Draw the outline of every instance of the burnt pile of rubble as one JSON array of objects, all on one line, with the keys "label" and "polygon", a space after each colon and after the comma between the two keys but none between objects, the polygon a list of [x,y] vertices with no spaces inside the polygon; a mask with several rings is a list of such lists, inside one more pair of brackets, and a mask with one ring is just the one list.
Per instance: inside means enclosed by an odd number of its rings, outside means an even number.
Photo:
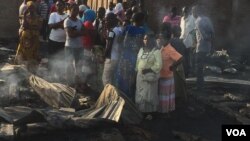
[{"label": "burnt pile of rubble", "polygon": [[0,129],[0,139],[13,140],[31,140],[34,136],[38,141],[37,137],[42,135],[43,137],[47,135],[52,141],[52,137],[60,133],[59,137],[55,138],[55,140],[75,137],[76,141],[81,139],[94,140],[127,140],[132,137],[133,138],[128,140],[149,140],[150,134],[137,126],[142,120],[142,115],[131,101],[120,91],[111,85],[106,85],[101,94],[90,89],[82,93],[78,93],[75,89],[63,84],[50,82],[29,72],[23,65],[13,65],[6,63],[1,65],[0,70],[1,81],[0,86],[0,101],[1,106],[0,111],[0,120],[1,124]]},{"label": "burnt pile of rubble", "polygon": [[242,71],[249,69],[245,64],[240,61],[240,57],[233,57],[228,54],[226,50],[219,50],[221,51],[216,51],[212,54],[207,56],[208,58],[207,65],[205,69],[206,69],[207,73],[210,72],[216,75],[216,74],[218,75],[227,74],[231,75],[238,74]]}]

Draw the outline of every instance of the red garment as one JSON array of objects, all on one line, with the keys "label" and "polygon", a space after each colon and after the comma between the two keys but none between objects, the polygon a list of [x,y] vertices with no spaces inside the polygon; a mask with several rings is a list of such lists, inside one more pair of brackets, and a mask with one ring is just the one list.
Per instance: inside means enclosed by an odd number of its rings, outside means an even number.
[{"label": "red garment", "polygon": [[87,21],[83,24],[85,31],[86,29],[86,35],[83,36],[83,45],[85,49],[92,49],[94,42],[94,37],[92,36],[94,32],[94,27],[92,23],[93,22]]},{"label": "red garment", "polygon": [[56,6],[57,5],[53,4],[50,9],[50,13],[56,12],[57,11]]}]

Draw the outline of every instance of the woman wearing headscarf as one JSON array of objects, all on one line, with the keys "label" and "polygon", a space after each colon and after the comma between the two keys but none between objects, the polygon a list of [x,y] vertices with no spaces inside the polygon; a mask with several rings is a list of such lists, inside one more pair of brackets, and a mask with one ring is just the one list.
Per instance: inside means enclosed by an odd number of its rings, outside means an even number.
[{"label": "woman wearing headscarf", "polygon": [[85,10],[89,9],[84,5],[80,5],[79,8],[79,13],[78,17],[83,23],[84,19],[84,14]]},{"label": "woman wearing headscarf", "polygon": [[140,111],[146,114],[146,119],[151,119],[152,117],[152,112],[156,112],[158,107],[159,102],[158,95],[158,81],[159,75],[162,65],[162,60],[160,50],[156,48],[156,40],[153,33],[149,34],[144,35],[144,46],[140,50],[137,57],[136,71],[137,71],[136,91],[135,100],[136,105]]},{"label": "woman wearing headscarf", "polygon": [[34,2],[33,1],[29,1],[28,3],[27,1],[27,8],[24,13],[22,22],[21,26],[20,35],[20,40],[16,55],[15,62],[15,63],[20,64],[26,64],[27,62],[28,66],[31,62],[33,63],[37,62],[39,58],[38,55],[38,50],[40,45],[39,42],[39,31],[41,27],[42,19],[41,17],[37,15],[36,11],[36,7]]},{"label": "woman wearing headscarf", "polygon": [[115,7],[114,12],[117,16],[118,19],[122,24],[125,19],[125,14],[122,3],[117,3]]}]

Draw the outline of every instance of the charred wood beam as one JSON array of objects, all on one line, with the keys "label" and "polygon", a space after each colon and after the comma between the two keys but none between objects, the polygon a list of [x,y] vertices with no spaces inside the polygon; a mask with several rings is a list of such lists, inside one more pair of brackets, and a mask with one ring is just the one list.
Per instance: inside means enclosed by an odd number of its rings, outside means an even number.
[{"label": "charred wood beam", "polygon": [[[205,83],[208,85],[224,86],[225,87],[234,87],[239,88],[239,86],[248,87],[250,87],[250,81],[235,79],[229,79],[218,77],[214,77],[208,76],[204,78]],[[186,84],[189,86],[194,86],[192,85],[196,84],[196,78],[187,78],[186,80]]]}]

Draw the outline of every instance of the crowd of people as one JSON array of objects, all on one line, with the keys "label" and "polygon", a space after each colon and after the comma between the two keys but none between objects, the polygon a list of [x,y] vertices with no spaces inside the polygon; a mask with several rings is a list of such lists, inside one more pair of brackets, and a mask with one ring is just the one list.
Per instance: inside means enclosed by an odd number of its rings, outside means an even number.
[{"label": "crowd of people", "polygon": [[[201,6],[185,7],[182,10],[182,16],[178,15],[177,8],[173,7],[170,12],[163,19],[159,33],[154,33],[146,24],[147,15],[135,0],[130,1],[129,3],[118,0],[115,5],[111,0],[107,9],[103,7],[99,7],[97,11],[92,10],[87,4],[87,0],[24,0],[20,7],[19,14],[20,25],[19,34],[19,44],[16,55],[15,63],[20,64],[24,64],[31,68],[36,66],[40,60],[39,53],[39,39],[40,35],[46,41],[48,37],[48,47],[49,69],[55,68],[55,61],[59,61],[63,62],[61,68],[57,68],[55,72],[62,78],[62,82],[79,90],[84,90],[92,76],[99,76],[102,81],[103,85],[111,84],[127,95],[136,105],[141,112],[145,113],[145,119],[151,119],[154,112],[165,113],[169,113],[175,110],[175,102],[184,103],[187,99],[185,78],[193,75],[197,75],[197,89],[202,89],[204,83],[203,72],[203,68],[207,54],[210,53],[213,45],[214,31],[213,26],[209,18],[203,14]],[[103,66],[100,77],[94,67],[98,64]]]}]

